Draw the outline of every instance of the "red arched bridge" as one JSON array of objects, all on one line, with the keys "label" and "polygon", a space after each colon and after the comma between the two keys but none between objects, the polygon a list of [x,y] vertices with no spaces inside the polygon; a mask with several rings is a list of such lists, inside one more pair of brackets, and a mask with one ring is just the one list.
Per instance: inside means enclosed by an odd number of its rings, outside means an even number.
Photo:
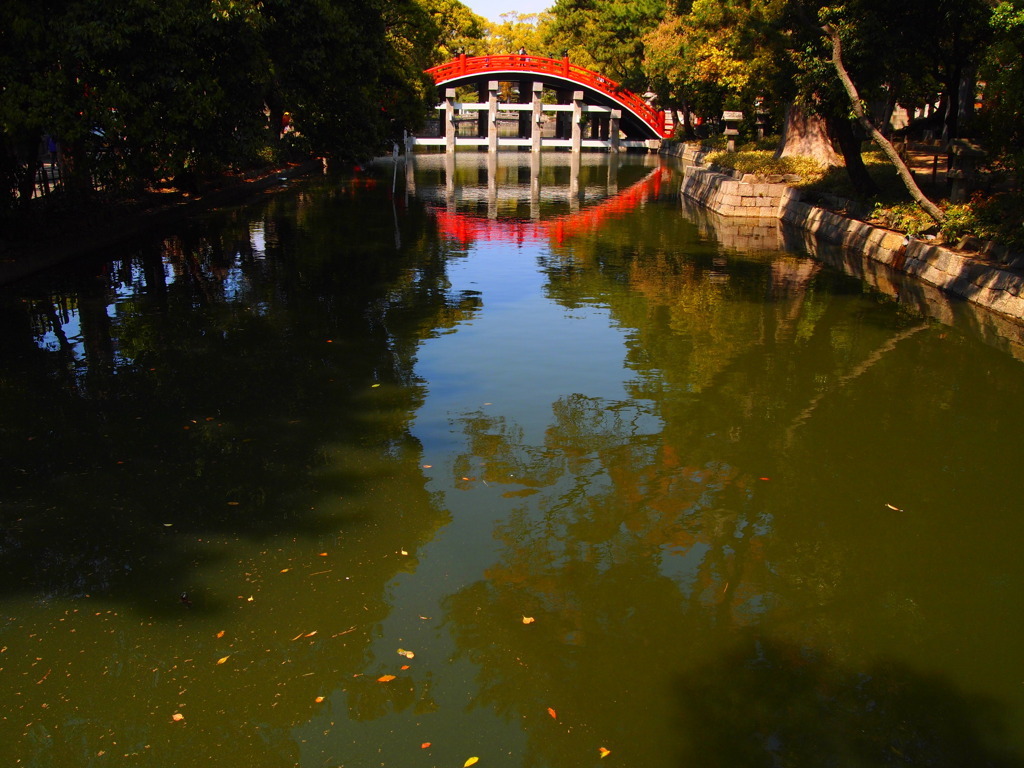
[{"label": "red arched bridge", "polygon": [[[487,144],[493,150],[499,145],[533,145],[534,150],[541,148],[540,128],[543,113],[555,113],[557,134],[554,140],[544,139],[544,146],[571,146],[574,150],[588,146],[614,146],[619,144],[619,130],[625,138],[627,146],[660,140],[671,135],[671,128],[666,126],[666,115],[615,81],[591,70],[571,63],[568,58],[557,59],[523,54],[468,57],[463,55],[454,60],[426,70],[439,88],[445,89],[446,100],[438,109],[444,109],[448,124],[454,124],[455,110],[479,112],[480,135],[474,140],[457,140],[459,144]],[[519,141],[498,140],[495,124],[498,110],[502,112],[516,111],[520,113]],[[454,88],[471,85],[477,86],[481,102],[460,104],[454,102]],[[518,83],[518,100],[513,103],[497,103],[499,81]],[[554,89],[559,96],[559,104],[542,104],[541,93],[544,88]],[[450,149],[456,143],[454,130],[444,129],[447,139],[421,143],[446,143]],[[578,126],[584,123],[590,134],[589,139]]]}]

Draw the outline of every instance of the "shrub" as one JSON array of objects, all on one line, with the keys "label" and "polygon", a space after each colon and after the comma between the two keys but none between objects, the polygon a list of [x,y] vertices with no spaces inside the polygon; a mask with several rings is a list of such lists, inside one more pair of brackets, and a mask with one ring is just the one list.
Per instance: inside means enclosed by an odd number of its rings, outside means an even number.
[{"label": "shrub", "polygon": [[707,161],[714,164],[761,176],[795,174],[801,177],[801,186],[816,183],[824,174],[826,169],[809,157],[793,157],[775,158],[773,150],[749,150],[733,152],[716,152],[709,155]]},{"label": "shrub", "polygon": [[900,203],[888,205],[879,202],[875,204],[871,215],[871,219],[880,223],[887,228],[905,232],[913,237],[919,237],[935,227],[935,223],[927,213],[915,203]]}]

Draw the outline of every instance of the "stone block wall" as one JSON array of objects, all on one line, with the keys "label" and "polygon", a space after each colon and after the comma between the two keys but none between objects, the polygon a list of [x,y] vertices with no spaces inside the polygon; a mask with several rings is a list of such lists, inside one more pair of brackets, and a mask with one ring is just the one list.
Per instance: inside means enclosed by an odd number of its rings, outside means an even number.
[{"label": "stone block wall", "polygon": [[[795,227],[801,235],[788,234],[785,239],[791,245],[801,240],[801,249],[813,255],[821,250],[820,244],[826,243],[916,278],[949,294],[1018,320],[1024,319],[1024,257],[1012,258],[1004,254],[1000,263],[907,236],[800,201],[799,191],[785,183],[767,183],[755,177],[712,167],[691,165],[702,161],[708,151],[698,145],[671,146],[666,153],[684,158],[684,176],[681,186],[681,196],[725,217],[742,217],[748,220],[782,220],[791,232]],[[738,228],[731,238],[737,244],[745,238]],[[766,243],[770,240],[761,233],[760,237]]]},{"label": "stone block wall", "polygon": [[769,183],[760,181],[748,174],[739,178],[715,170],[686,166],[681,187],[682,195],[724,216],[735,216],[779,219],[784,206],[799,200],[799,191],[785,183]]},{"label": "stone block wall", "polygon": [[786,206],[782,213],[782,221],[800,228],[813,237],[862,254],[873,260],[915,277],[944,291],[995,311],[1017,318],[1024,318],[1024,273],[980,260],[974,256],[845,217],[805,203],[794,202]]}]

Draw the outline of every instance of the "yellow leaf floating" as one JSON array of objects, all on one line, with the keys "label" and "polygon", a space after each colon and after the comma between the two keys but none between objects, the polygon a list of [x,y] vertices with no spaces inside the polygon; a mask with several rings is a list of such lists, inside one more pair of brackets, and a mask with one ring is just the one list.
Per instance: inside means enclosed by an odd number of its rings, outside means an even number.
[{"label": "yellow leaf floating", "polygon": [[412,659],[415,657],[415,653],[411,651],[406,650],[399,648],[397,651],[398,654],[405,657],[405,658]]},{"label": "yellow leaf floating", "polygon": [[378,682],[389,682],[397,678],[393,675],[387,674],[382,676],[377,679]]},{"label": "yellow leaf floating", "polygon": [[601,758],[603,758],[609,755],[611,751],[606,748],[602,747],[600,747],[598,751]]},{"label": "yellow leaf floating", "polygon": [[523,624],[531,624],[535,622],[535,618],[531,617],[523,616],[522,621]]},{"label": "yellow leaf floating", "polygon": [[321,703],[325,700],[325,696],[317,696],[315,699],[315,703]]},{"label": "yellow leaf floating", "polygon": [[218,665],[224,664],[228,659],[231,656],[229,655],[219,659],[216,663]]},{"label": "yellow leaf floating", "polygon": [[172,716],[172,720],[176,721],[181,721],[184,719],[184,715],[180,713],[174,713]]},{"label": "yellow leaf floating", "polygon": [[464,768],[467,768],[475,764],[479,761],[479,758],[474,756],[469,758],[464,764]]},{"label": "yellow leaf floating", "polygon": [[548,713],[553,719],[557,719],[557,714],[556,710],[550,707],[546,709]]}]

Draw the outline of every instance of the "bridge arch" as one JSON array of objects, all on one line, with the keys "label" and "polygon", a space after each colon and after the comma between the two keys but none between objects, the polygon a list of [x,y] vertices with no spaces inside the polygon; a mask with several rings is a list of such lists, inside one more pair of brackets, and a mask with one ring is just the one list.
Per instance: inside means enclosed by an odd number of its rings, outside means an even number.
[{"label": "bridge arch", "polygon": [[565,90],[583,90],[586,103],[622,110],[621,128],[628,138],[643,139],[663,139],[672,134],[666,127],[665,113],[652,107],[641,97],[622,87],[619,83],[596,72],[571,63],[568,58],[554,59],[539,56],[510,54],[504,55],[469,57],[463,55],[451,61],[426,70],[438,87],[452,88],[494,80],[542,82],[545,86]]}]

